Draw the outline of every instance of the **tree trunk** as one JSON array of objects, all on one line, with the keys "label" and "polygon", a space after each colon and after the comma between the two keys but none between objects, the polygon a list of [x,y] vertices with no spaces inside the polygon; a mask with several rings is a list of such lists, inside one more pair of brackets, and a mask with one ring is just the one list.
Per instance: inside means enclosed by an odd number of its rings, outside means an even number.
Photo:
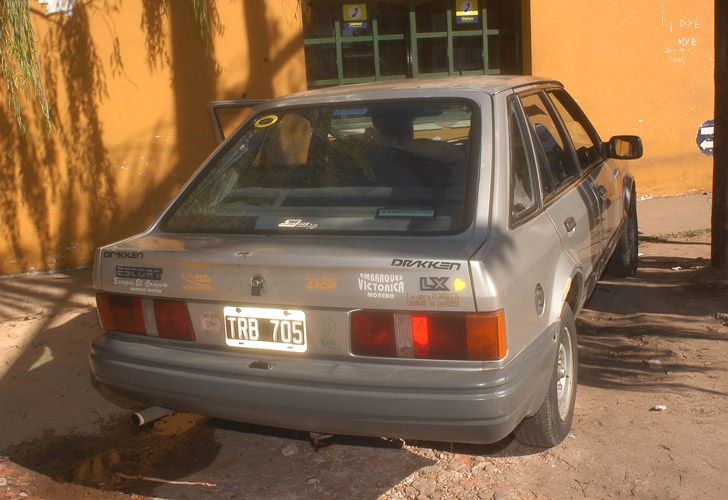
[{"label": "tree trunk", "polygon": [[724,0],[715,0],[715,109],[713,187],[711,255],[712,268],[728,271],[728,2]]}]

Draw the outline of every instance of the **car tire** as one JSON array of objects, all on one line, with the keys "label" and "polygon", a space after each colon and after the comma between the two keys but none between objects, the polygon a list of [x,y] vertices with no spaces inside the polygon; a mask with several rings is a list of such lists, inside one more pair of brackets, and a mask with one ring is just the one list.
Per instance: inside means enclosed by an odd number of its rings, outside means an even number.
[{"label": "car tire", "polygon": [[621,236],[606,267],[606,273],[611,276],[622,277],[629,277],[634,275],[637,269],[638,261],[638,226],[636,208],[635,193],[633,192],[627,219],[625,221],[625,226]]},{"label": "car tire", "polygon": [[523,420],[515,432],[515,436],[518,441],[529,446],[548,448],[557,445],[567,436],[572,424],[576,397],[578,360],[576,327],[574,317],[569,304],[564,304],[560,320],[557,351],[551,378],[545,398],[536,414]]}]

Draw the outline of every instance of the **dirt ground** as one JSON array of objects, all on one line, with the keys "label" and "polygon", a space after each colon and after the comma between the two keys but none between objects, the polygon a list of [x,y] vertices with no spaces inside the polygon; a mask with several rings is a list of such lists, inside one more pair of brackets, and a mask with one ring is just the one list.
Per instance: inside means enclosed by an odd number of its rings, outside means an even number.
[{"label": "dirt ground", "polygon": [[131,427],[128,414],[100,396],[90,384],[86,360],[89,342],[98,332],[89,270],[0,279],[0,498],[135,498],[149,496],[171,498],[591,498],[634,496],[641,498],[725,498],[728,487],[728,462],[725,458],[728,428],[728,279],[709,270],[709,195],[640,201],[640,268],[634,279],[602,281],[578,320],[580,369],[576,413],[572,431],[563,444],[548,451],[527,447],[510,438],[491,446],[402,441],[336,436],[314,450],[306,433],[218,421],[191,414],[177,414],[140,429]]}]

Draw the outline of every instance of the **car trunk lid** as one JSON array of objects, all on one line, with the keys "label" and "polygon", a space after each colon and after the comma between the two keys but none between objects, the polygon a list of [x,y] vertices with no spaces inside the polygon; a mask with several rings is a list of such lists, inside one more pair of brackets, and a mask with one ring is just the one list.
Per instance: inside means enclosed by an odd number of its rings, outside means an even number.
[{"label": "car trunk lid", "polygon": [[150,233],[99,249],[95,269],[96,286],[103,291],[163,298],[180,298],[189,301],[213,301],[254,306],[360,309],[475,311],[468,259],[476,248],[471,238],[459,237],[427,238],[395,238],[279,236],[240,236],[162,235]]}]

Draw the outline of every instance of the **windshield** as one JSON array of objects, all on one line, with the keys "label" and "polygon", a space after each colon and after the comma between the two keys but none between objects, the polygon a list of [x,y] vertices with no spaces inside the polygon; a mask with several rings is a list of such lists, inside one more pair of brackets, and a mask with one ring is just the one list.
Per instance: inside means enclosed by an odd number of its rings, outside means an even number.
[{"label": "windshield", "polygon": [[162,230],[174,232],[237,233],[262,232],[453,232],[467,224],[466,197],[472,142],[473,106],[469,101],[420,99],[409,101],[320,105],[267,111],[254,117],[188,187],[162,221]]}]

